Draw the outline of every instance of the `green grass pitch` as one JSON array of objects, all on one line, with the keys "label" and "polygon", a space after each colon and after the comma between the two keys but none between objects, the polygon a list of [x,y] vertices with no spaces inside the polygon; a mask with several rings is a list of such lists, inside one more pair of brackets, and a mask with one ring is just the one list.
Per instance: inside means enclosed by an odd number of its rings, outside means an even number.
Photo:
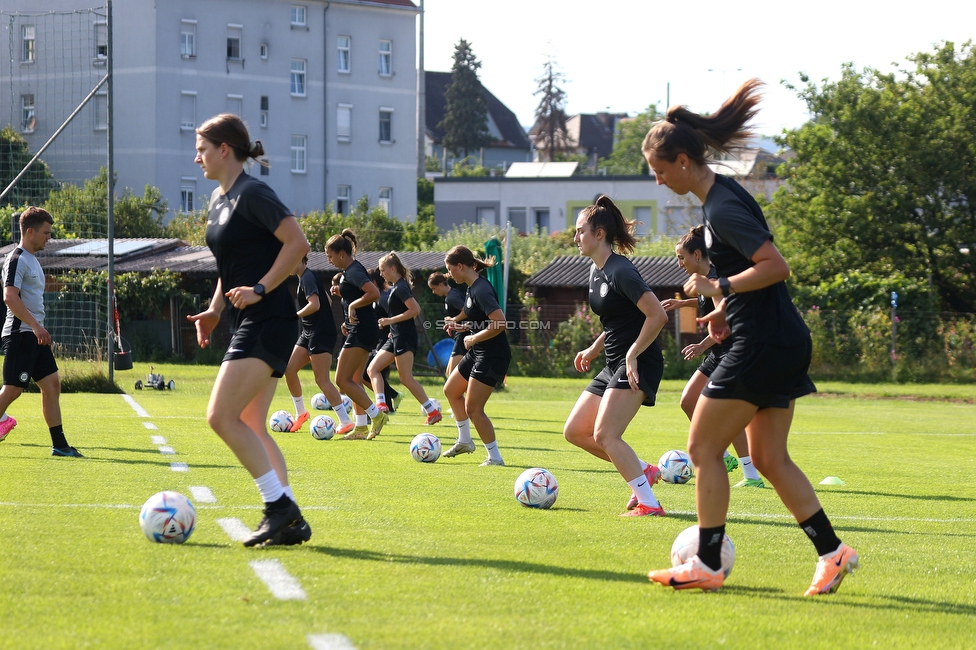
[{"label": "green grass pitch", "polygon": [[[155,368],[176,382],[176,391],[130,390],[146,368],[116,374],[148,416],[141,416],[119,395],[68,394],[62,397],[66,433],[87,459],[53,459],[37,394],[24,394],[9,410],[20,422],[0,448],[0,647],[7,648],[588,648],[708,647],[747,648],[972,648],[976,630],[976,387],[864,387],[823,384],[824,395],[799,400],[790,450],[814,484],[838,534],[861,554],[861,567],[832,597],[802,598],[815,569],[816,553],[771,489],[733,490],[728,531],[738,550],[734,572],[719,593],[676,592],[648,583],[645,572],[668,565],[670,544],[681,530],[695,523],[693,486],[662,485],[654,490],[668,513],[666,518],[620,518],[630,490],[612,468],[564,442],[561,427],[585,381],[515,378],[487,404],[507,467],[477,467],[485,452],[420,465],[409,456],[408,442],[424,428],[419,406],[410,399],[375,441],[315,441],[308,433],[278,434],[299,503],[314,532],[310,543],[297,548],[244,549],[216,521],[236,518],[253,528],[260,518],[259,495],[250,477],[203,421],[216,367],[172,366]],[[190,495],[190,486],[208,486],[217,503],[197,503],[197,529],[184,545],[149,544],[138,527],[139,507],[151,494],[168,489]],[[664,382],[655,408],[642,409],[625,436],[641,457],[654,463],[666,450],[685,447],[687,423],[677,404],[682,382]],[[512,495],[517,474],[532,466],[546,467],[559,479],[559,499],[550,511],[521,508]],[[250,566],[254,560],[275,560],[300,585],[306,599],[278,600]],[[428,429],[449,445],[456,437],[452,419]],[[292,409],[283,381],[272,408]],[[151,436],[163,437],[176,454],[162,455]],[[818,485],[826,475],[843,478],[844,486]],[[305,370],[306,402],[317,390]],[[171,462],[186,462],[188,472],[172,472]],[[444,397],[432,382],[430,396]]]}]

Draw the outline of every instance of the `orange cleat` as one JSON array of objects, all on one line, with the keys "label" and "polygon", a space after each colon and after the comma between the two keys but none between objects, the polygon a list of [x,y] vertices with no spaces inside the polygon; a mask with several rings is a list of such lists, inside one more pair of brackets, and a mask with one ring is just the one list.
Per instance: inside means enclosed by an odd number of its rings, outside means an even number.
[{"label": "orange cleat", "polygon": [[384,413],[389,413],[390,409],[386,402],[376,402],[376,406],[378,410]]},{"label": "orange cleat", "polygon": [[656,516],[660,517],[667,516],[662,506],[655,507],[651,507],[643,504],[639,504],[632,509],[625,512],[619,516],[624,517]]},{"label": "orange cleat", "polygon": [[[652,487],[661,480],[661,471],[657,466],[649,464],[644,470],[644,473],[649,483]],[[627,504],[626,509],[629,511],[635,509],[639,502],[635,493],[633,493]]]},{"label": "orange cleat", "polygon": [[425,425],[432,425],[437,423],[442,420],[442,415],[440,411],[435,409],[435,410],[427,414]]},{"label": "orange cleat", "polygon": [[344,436],[350,432],[355,428],[354,422],[350,421],[349,423],[339,426],[336,431],[336,435],[340,436],[340,437]]},{"label": "orange cleat", "polygon": [[815,575],[812,584],[803,595],[810,596],[835,593],[846,574],[852,574],[859,564],[859,557],[856,551],[842,543],[838,550],[826,558],[818,561]]},{"label": "orange cleat", "polygon": [[310,414],[307,410],[297,416],[294,421],[294,422],[289,430],[291,432],[295,432],[299,431],[304,423],[309,420]]},{"label": "orange cleat", "polygon": [[724,573],[721,569],[713,570],[706,566],[696,555],[684,563],[669,569],[650,571],[648,575],[649,580],[676,589],[689,589],[696,588],[708,591],[716,591],[724,585]]}]

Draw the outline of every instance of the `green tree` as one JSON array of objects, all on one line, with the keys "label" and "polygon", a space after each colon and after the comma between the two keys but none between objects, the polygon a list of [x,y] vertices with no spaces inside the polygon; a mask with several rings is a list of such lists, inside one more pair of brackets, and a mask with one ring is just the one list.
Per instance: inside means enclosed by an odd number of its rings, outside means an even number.
[{"label": "green tree", "polygon": [[472,152],[490,144],[493,140],[488,128],[488,109],[483,88],[478,77],[478,71],[482,64],[476,58],[468,42],[461,38],[456,46],[452,71],[452,81],[445,91],[446,105],[446,115],[437,127],[444,129],[443,147],[454,154],[466,157]]},{"label": "green tree", "polygon": [[915,68],[888,75],[867,67],[861,72],[846,64],[839,80],[818,86],[801,76],[805,88],[792,88],[805,101],[813,118],[800,128],[787,132],[779,140],[796,154],[782,169],[789,183],[776,193],[768,211],[798,285],[818,285],[848,271],[858,270],[885,278],[897,270],[910,280],[930,282],[942,306],[959,312],[976,309],[976,285],[972,261],[976,248],[976,60],[971,42],[958,49],[946,42],[932,52],[909,56]]},{"label": "green tree", "polygon": [[551,54],[543,65],[543,73],[536,81],[538,86],[533,95],[542,95],[535,112],[535,123],[531,130],[537,141],[543,142],[542,151],[546,161],[555,161],[558,153],[570,150],[569,138],[566,125],[567,117],[565,112],[566,94],[560,86],[565,80],[565,75],[557,69],[556,62]]},{"label": "green tree", "polygon": [[651,104],[645,111],[631,119],[618,120],[617,125],[614,145],[610,157],[600,160],[598,167],[607,167],[607,174],[634,175],[646,175],[650,172],[641,149],[644,138],[654,123],[660,120],[663,116],[658,113],[656,104]]},{"label": "green tree", "polygon": [[436,225],[434,214],[434,185],[431,180],[424,178],[417,178],[417,216],[415,222],[405,224],[401,250],[408,251],[417,251],[424,250],[440,237],[440,232]]},{"label": "green tree", "polygon": [[[4,197],[0,205],[12,205],[23,206],[32,205],[39,206],[46,201],[50,192],[56,188],[57,184],[46,163],[39,159]],[[4,190],[30,161],[33,156],[29,150],[26,140],[9,125],[0,129],[0,193]]]}]

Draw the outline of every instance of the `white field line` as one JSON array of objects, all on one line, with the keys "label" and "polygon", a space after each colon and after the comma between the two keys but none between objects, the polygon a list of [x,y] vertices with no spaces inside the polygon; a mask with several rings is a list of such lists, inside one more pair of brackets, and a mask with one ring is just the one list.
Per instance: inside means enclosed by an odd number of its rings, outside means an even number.
[{"label": "white field line", "polygon": [[307,600],[307,595],[299,583],[284,567],[277,559],[269,560],[253,560],[249,564],[259,579],[263,581],[274,596],[280,600]]},{"label": "white field line", "polygon": [[159,446],[159,453],[166,455],[175,455],[176,453],[173,447],[165,445],[161,445],[163,446]]},{"label": "white field line", "polygon": [[156,425],[151,422],[144,421],[143,423],[142,423],[145,428],[149,430],[157,430],[158,428]]},{"label": "white field line", "polygon": [[193,497],[193,500],[198,503],[207,503],[212,504],[217,502],[217,500],[211,489],[205,486],[190,486],[189,489]]},{"label": "white field line", "polygon": [[234,518],[221,518],[216,520],[218,524],[233,541],[241,542],[249,537],[252,532],[240,519]]},{"label": "white field line", "polygon": [[315,635],[309,634],[306,638],[309,645],[313,650],[355,650],[355,646],[349,638],[340,634],[319,634]]},{"label": "white field line", "polygon": [[122,399],[128,403],[132,407],[135,412],[137,416],[146,418],[150,417],[147,411],[140,405],[129,395],[123,393]]},{"label": "white field line", "polygon": [[166,445],[167,441],[165,437],[161,436],[155,435],[151,437],[152,444],[157,445]]},{"label": "white field line", "polygon": [[175,472],[188,472],[189,470],[187,463],[181,462],[174,462],[170,464],[170,469]]}]

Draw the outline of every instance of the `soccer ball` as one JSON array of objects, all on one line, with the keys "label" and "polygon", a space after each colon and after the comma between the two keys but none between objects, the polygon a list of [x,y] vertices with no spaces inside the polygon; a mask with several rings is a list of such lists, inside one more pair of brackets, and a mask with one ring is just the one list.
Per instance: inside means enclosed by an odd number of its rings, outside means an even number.
[{"label": "soccer ball", "polygon": [[[436,398],[432,398],[431,401],[434,407],[438,411],[442,411],[441,403]],[[420,408],[421,410],[421,415],[426,417],[427,413],[424,409],[422,404]]]},{"label": "soccer ball", "polygon": [[[697,554],[699,546],[699,527],[695,525],[685,529],[676,537],[671,550],[671,558],[672,566],[677,566],[687,561]],[[726,579],[731,574],[735,559],[735,548],[730,538],[725,534],[722,544],[721,553],[721,565]]]},{"label": "soccer ball", "polygon": [[331,410],[331,407],[323,393],[319,392],[312,396],[311,401],[312,407],[317,410],[323,411],[327,410]]},{"label": "soccer ball", "polygon": [[547,470],[540,468],[532,468],[524,471],[517,479],[514,488],[515,497],[522,506],[534,508],[548,509],[554,504],[558,495],[558,484],[555,477]]},{"label": "soccer ball", "polygon": [[334,436],[336,429],[335,421],[331,417],[324,415],[319,415],[312,419],[310,425],[310,430],[312,437],[318,440],[329,440]]},{"label": "soccer ball", "polygon": [[142,507],[140,514],[140,526],[147,539],[153,542],[162,543],[182,543],[189,538],[195,528],[195,509],[191,502],[182,494],[172,491],[164,491],[156,494],[149,498]]},{"label": "soccer ball", "polygon": [[352,415],[354,412],[354,405],[353,401],[349,397],[345,395],[340,395],[342,403],[346,410],[348,414]]},{"label": "soccer ball", "polygon": [[442,448],[440,440],[434,435],[430,433],[421,433],[414,437],[410,446],[410,452],[415,461],[426,463],[432,463],[438,460],[441,454]]},{"label": "soccer ball", "polygon": [[660,459],[658,465],[662,475],[662,479],[666,482],[676,484],[683,484],[688,482],[694,475],[694,467],[688,454],[679,450],[672,450],[665,453]]},{"label": "soccer ball", "polygon": [[271,415],[269,422],[270,429],[275,432],[289,432],[294,422],[292,415],[287,410],[278,410]]}]

